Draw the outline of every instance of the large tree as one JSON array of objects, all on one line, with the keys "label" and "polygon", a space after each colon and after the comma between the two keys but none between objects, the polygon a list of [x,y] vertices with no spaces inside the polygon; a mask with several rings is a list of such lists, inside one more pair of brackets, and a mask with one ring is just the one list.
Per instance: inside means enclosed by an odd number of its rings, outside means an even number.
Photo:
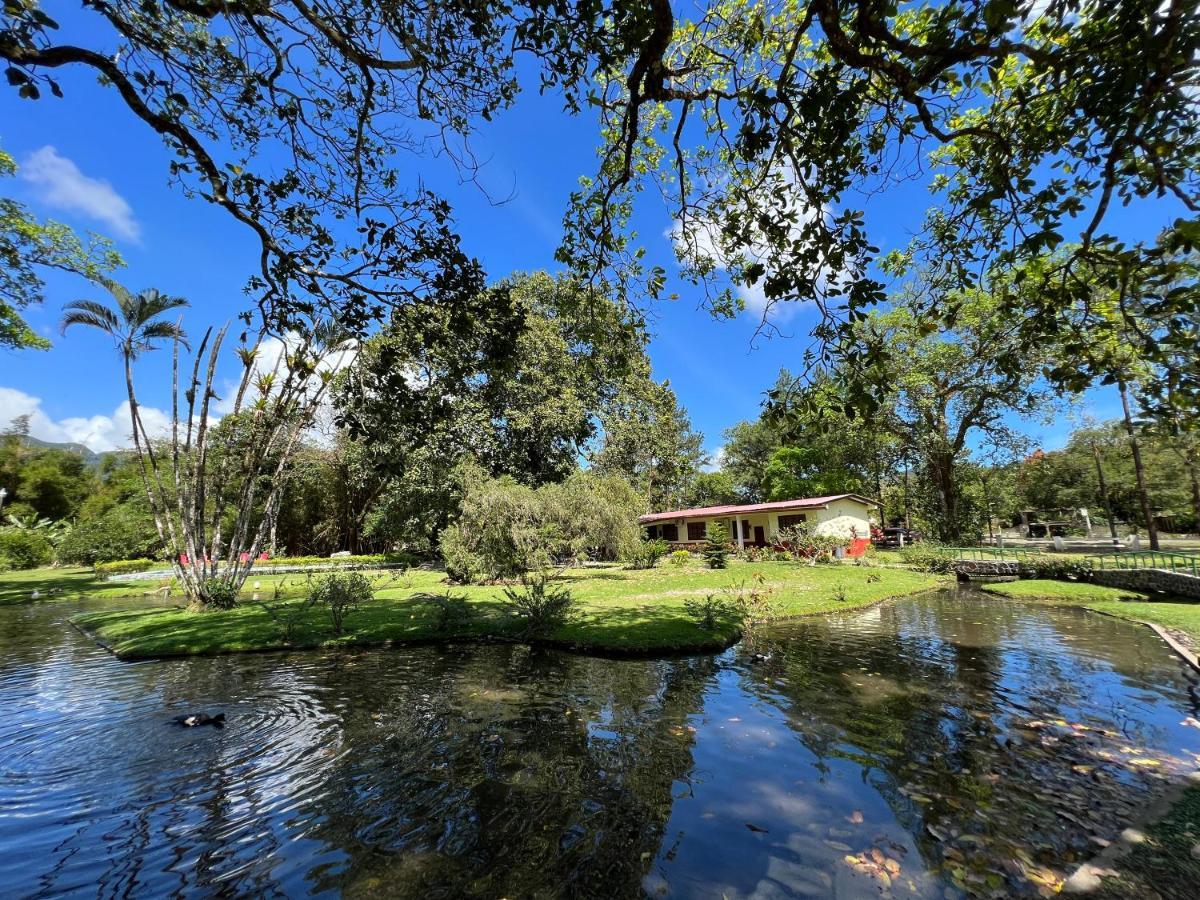
[{"label": "large tree", "polygon": [[600,473],[620,475],[628,480],[645,498],[648,510],[660,511],[680,508],[686,502],[689,489],[707,458],[703,450],[703,435],[693,430],[688,415],[668,382],[657,382],[645,370],[626,379],[617,395],[601,411],[602,434],[598,440],[598,449],[591,458],[593,468]]},{"label": "large tree", "polygon": [[574,279],[534,273],[510,277],[488,288],[476,305],[489,316],[477,319],[469,332],[459,331],[427,311],[417,320],[397,314],[388,328],[366,342],[355,367],[344,375],[335,399],[342,425],[361,446],[361,465],[383,480],[375,509],[365,513],[367,534],[411,541],[419,547],[437,546],[437,533],[455,516],[461,496],[453,470],[468,457],[492,477],[509,476],[528,486],[560,481],[574,471],[597,429],[598,416],[617,394],[632,367],[645,365],[643,332],[617,303]]},{"label": "large tree", "polygon": [[1011,372],[996,363],[1008,357],[1016,340],[1012,324],[996,313],[996,294],[980,290],[954,299],[960,314],[954,330],[940,333],[929,331],[912,305],[926,300],[920,294],[928,286],[912,285],[887,312],[875,312],[856,325],[856,335],[866,344],[888,344],[903,365],[876,364],[839,374],[847,381],[864,380],[884,401],[872,415],[872,427],[891,435],[903,450],[918,460],[932,502],[929,517],[941,541],[961,541],[973,524],[960,502],[963,486],[958,467],[975,447],[985,447],[1001,454],[1020,455],[1024,445],[1011,424],[1012,416],[1030,416],[1045,410],[1055,395],[1044,380],[1045,361],[1054,355],[1050,345],[1028,355],[1024,368]]},{"label": "large tree", "polygon": [[[1071,244],[1044,276],[1043,291],[1008,291],[997,298],[1000,312],[1040,324],[1022,336],[1028,348],[1053,331],[1054,309],[1087,298],[1092,286],[1074,270],[1091,259],[1117,257],[1154,269],[1161,265],[1153,245],[1123,245],[1107,231],[1116,208],[1163,197],[1162,225],[1178,214],[1167,242],[1194,245],[1198,234],[1200,101],[1194,87],[1200,23],[1189,0],[995,0],[973,3],[881,2],[874,0],[710,0],[691,17],[667,0],[649,0],[643,41],[614,51],[616,62],[597,83],[593,99],[604,123],[600,170],[574,197],[562,259],[658,290],[663,272],[645,266],[629,224],[637,194],[666,195],[676,222],[675,244],[686,275],[712,289],[712,304],[719,313],[739,309],[745,289],[759,289],[768,302],[812,301],[823,314],[817,326],[818,347],[855,360],[863,353],[887,354],[888,346],[862,347],[850,339],[857,315],[886,296],[879,263],[897,275],[916,262],[943,287],[940,304],[920,309],[921,317],[953,328],[957,314],[953,292],[987,283],[996,273]],[[868,227],[869,196],[922,177],[932,193],[928,222],[913,245],[878,248]],[[1151,313],[1160,324],[1192,309],[1186,296],[1170,295]]]}]

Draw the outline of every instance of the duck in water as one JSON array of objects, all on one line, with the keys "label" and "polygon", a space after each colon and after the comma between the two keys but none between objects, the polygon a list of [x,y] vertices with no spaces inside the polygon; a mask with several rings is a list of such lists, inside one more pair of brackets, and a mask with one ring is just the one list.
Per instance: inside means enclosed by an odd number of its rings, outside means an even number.
[{"label": "duck in water", "polygon": [[174,717],[174,723],[182,727],[193,727],[210,726],[223,729],[226,717],[225,713],[219,713],[214,716],[210,716],[204,713],[192,713]]}]

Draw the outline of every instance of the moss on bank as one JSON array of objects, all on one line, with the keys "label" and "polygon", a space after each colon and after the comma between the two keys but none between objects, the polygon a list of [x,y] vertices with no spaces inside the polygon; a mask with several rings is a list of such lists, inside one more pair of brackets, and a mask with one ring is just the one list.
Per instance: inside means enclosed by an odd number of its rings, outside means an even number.
[{"label": "moss on bank", "polygon": [[[779,619],[864,606],[936,586],[940,579],[924,573],[847,565],[811,566],[794,563],[737,563],[724,570],[669,566],[647,571],[631,571],[614,567],[573,570],[561,576],[579,602],[576,618],[546,635],[538,642],[609,655],[647,655],[721,650],[738,639],[741,629],[731,621],[721,623],[708,632],[684,608],[685,600],[753,584],[757,575],[771,592],[772,616]],[[180,608],[119,610],[87,613],[72,621],[123,659],[251,651],[465,639],[520,640],[523,624],[510,615],[499,586],[451,587],[467,599],[471,614],[464,624],[439,632],[434,607],[421,595],[448,590],[441,572],[410,571],[380,592],[370,604],[347,617],[347,634],[334,637],[323,609],[309,609],[298,614],[290,644],[282,629],[259,603],[248,602],[231,611],[195,613]],[[265,592],[281,580],[292,586],[304,584],[302,579],[275,576],[257,579]],[[283,604],[284,615],[296,609],[299,601]]]},{"label": "moss on bank", "polygon": [[1187,788],[1165,817],[1145,830],[1145,840],[1134,845],[1128,853],[1112,863],[1112,875],[1103,879],[1101,888],[1092,895],[1107,900],[1126,900],[1130,898],[1171,898],[1175,900],[1188,900],[1197,896],[1197,886],[1200,882],[1200,787],[1192,786]]}]

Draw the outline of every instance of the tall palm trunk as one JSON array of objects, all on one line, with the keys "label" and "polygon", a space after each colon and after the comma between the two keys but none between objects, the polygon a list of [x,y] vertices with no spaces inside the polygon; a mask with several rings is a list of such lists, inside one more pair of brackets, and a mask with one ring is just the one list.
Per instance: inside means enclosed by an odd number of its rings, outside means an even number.
[{"label": "tall palm trunk", "polygon": [[1135,473],[1139,503],[1147,527],[1150,549],[1160,550],[1157,526],[1154,521],[1140,449],[1130,410],[1126,387],[1124,381],[1118,381],[1118,387],[1122,405],[1124,425],[1129,442]]}]

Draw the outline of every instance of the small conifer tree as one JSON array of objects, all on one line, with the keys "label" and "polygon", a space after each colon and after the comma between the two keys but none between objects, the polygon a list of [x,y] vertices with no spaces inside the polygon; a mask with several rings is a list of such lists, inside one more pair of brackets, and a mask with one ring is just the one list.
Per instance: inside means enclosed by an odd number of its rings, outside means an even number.
[{"label": "small conifer tree", "polygon": [[722,569],[727,567],[727,560],[729,548],[729,533],[723,522],[718,522],[708,529],[704,551],[704,557],[709,568],[716,569]]}]

